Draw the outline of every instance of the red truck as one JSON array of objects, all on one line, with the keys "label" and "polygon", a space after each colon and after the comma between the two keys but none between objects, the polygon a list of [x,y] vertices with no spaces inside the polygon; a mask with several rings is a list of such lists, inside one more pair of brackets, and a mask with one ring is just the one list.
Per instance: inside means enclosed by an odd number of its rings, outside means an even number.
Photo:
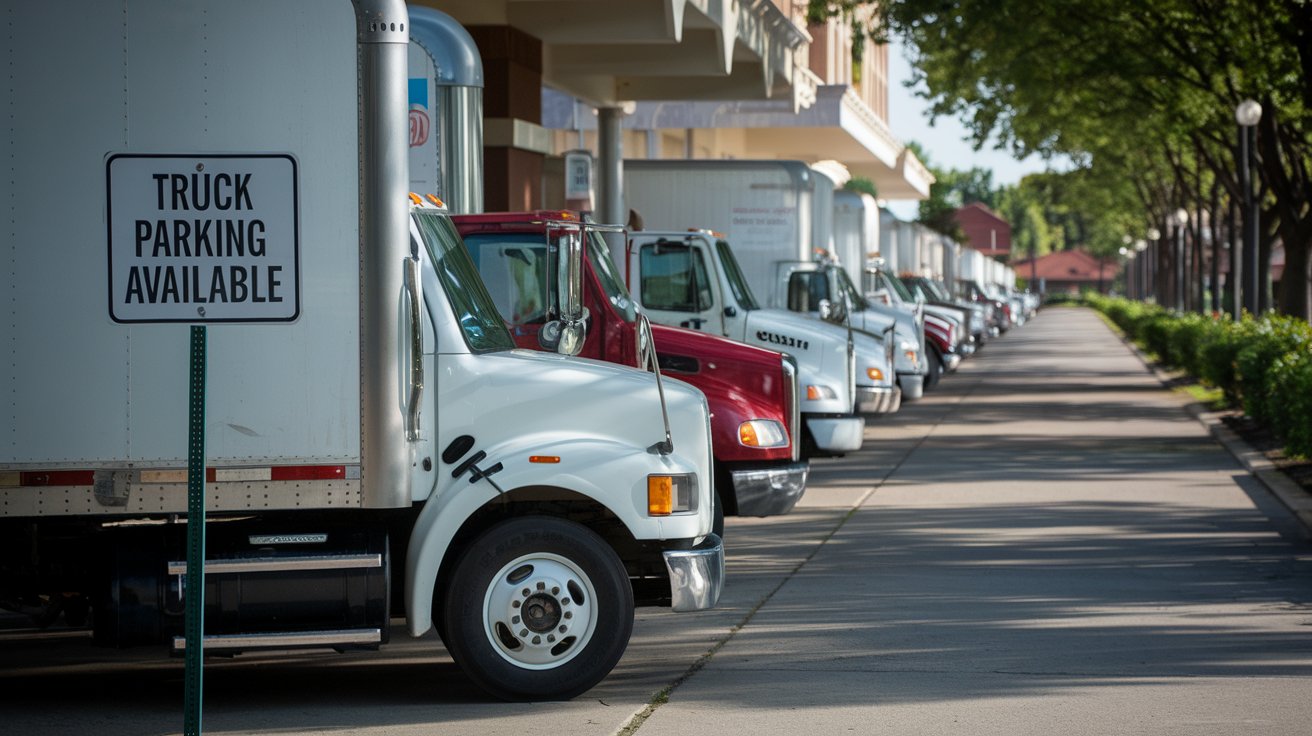
[{"label": "red truck", "polygon": [[[661,371],[704,392],[712,413],[711,430],[715,469],[717,531],[724,515],[764,516],[788,513],[804,492],[810,462],[800,457],[801,438],[796,362],[788,355],[691,330],[655,324],[650,325]],[[555,350],[560,285],[568,280],[558,272],[570,247],[583,249],[583,298],[589,326],[577,352],[581,357],[638,367],[639,313],[601,235],[602,228],[585,221],[577,212],[564,210],[458,215],[452,218],[519,347]]]}]

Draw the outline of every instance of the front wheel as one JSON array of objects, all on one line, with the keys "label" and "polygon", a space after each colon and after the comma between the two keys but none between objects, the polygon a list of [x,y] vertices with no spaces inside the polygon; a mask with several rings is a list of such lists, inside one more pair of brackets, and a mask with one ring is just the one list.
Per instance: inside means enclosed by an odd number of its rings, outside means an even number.
[{"label": "front wheel", "polygon": [[551,517],[524,517],[496,524],[474,541],[456,566],[445,599],[446,642],[454,659],[476,684],[500,699],[516,701],[569,699],[593,687],[611,671],[624,652],[632,632],[634,612],[633,594],[623,562],[599,535],[578,523]]}]

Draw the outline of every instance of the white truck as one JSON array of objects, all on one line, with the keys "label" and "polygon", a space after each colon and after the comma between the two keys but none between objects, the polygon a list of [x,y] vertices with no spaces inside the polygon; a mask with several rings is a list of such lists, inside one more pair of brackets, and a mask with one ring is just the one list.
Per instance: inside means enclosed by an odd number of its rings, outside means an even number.
[{"label": "white truck", "polygon": [[[0,605],[46,622],[61,615],[111,647],[153,643],[220,653],[306,647],[373,648],[386,643],[394,610],[414,637],[436,629],[463,670],[480,686],[503,699],[568,699],[604,678],[628,645],[635,605],[658,604],[686,612],[714,606],[723,582],[723,546],[711,530],[711,460],[706,399],[687,386],[638,370],[516,349],[444,211],[414,203],[407,195],[407,11],[398,0],[253,0],[189,3],[84,1],[63,6],[9,2],[11,90],[0,107],[13,132],[0,146],[11,172],[0,184],[6,226],[5,313],[0,322],[6,424],[0,444]],[[205,423],[207,547],[204,582],[186,580],[188,409],[188,323],[204,318],[208,333]],[[187,590],[206,591],[203,641],[186,641],[182,619]],[[564,333],[577,329],[579,282],[565,279]]]},{"label": "white truck", "polygon": [[630,233],[627,275],[631,294],[654,322],[699,330],[788,353],[798,362],[801,406],[804,429],[804,453],[810,456],[838,455],[861,448],[865,414],[881,414],[897,410],[901,397],[891,380],[891,343],[850,329],[818,321],[784,310],[760,307],[729,244],[720,235],[707,231],[664,232],[643,230]]},{"label": "white truck", "polygon": [[[791,277],[797,269],[810,270],[818,255],[831,249],[834,189],[830,178],[797,161],[697,160],[625,160],[624,183],[626,201],[650,226],[667,230],[706,229],[722,234],[739,258],[744,281],[767,300],[764,306],[807,313],[819,318],[817,310],[797,310],[803,285]],[[894,370],[902,399],[912,400],[921,397],[925,372],[923,328],[917,315],[874,304],[862,314],[853,313],[852,328],[879,336],[892,324]],[[835,311],[824,316],[835,318],[844,315],[836,297],[825,299]],[[841,265],[859,270],[865,264]]]}]

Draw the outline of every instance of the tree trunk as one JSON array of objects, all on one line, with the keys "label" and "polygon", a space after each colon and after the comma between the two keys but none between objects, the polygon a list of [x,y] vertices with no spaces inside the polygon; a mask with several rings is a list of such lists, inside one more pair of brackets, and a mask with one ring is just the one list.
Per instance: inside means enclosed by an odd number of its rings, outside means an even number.
[{"label": "tree trunk", "polygon": [[1294,243],[1286,241],[1284,245],[1285,253],[1285,262],[1283,274],[1281,279],[1278,311],[1283,314],[1300,318],[1304,320],[1312,320],[1312,265],[1312,261],[1309,257],[1308,243],[1304,242]]}]

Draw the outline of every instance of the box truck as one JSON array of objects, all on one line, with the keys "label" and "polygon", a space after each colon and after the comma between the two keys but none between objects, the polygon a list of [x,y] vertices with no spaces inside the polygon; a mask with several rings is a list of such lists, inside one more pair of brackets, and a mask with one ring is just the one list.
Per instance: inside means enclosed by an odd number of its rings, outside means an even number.
[{"label": "box truck", "polygon": [[[406,73],[409,19],[396,0],[256,0],[177,4],[128,0],[122,3],[9,4],[11,82],[0,107],[13,132],[0,149],[12,172],[0,185],[12,238],[4,251],[7,302],[0,338],[11,356],[0,365],[7,419],[0,451],[0,605],[39,617],[91,622],[96,640],[114,646],[155,643],[221,653],[305,647],[372,648],[387,642],[393,611],[413,637],[435,629],[470,679],[506,699],[568,698],[604,678],[628,645],[635,605],[659,604],[685,612],[714,606],[723,582],[723,546],[711,530],[711,456],[706,399],[686,385],[659,386],[652,373],[516,349],[446,213],[408,198]],[[203,581],[186,576],[188,509],[188,328],[199,321],[209,331],[204,420],[207,551]],[[199,642],[184,637],[184,601],[204,589],[205,629]],[[582,304],[569,302],[561,319],[575,330]]]},{"label": "box truck", "polygon": [[798,360],[805,451],[814,455],[839,454],[859,449],[864,425],[862,414],[882,414],[897,410],[901,395],[892,381],[891,342],[862,332],[822,322],[785,310],[760,307],[727,241],[708,231],[663,232],[643,230],[630,234],[627,277],[630,292],[652,321],[695,329],[760,346],[777,348]]},{"label": "box truck", "polygon": [[[799,305],[796,291],[805,285],[792,280],[792,273],[800,268],[809,270],[819,251],[829,251],[833,234],[834,193],[832,179],[797,161],[691,160],[625,160],[624,182],[626,201],[651,228],[677,231],[689,228],[706,229],[721,234],[739,258],[744,282],[766,300],[763,306],[787,310]],[[902,399],[920,398],[925,373],[923,323],[918,315],[882,305],[871,305],[866,309],[845,314],[853,328],[876,335],[892,324],[894,368]],[[853,264],[829,264],[824,269],[861,267]],[[838,310],[843,306],[826,298]]]}]

